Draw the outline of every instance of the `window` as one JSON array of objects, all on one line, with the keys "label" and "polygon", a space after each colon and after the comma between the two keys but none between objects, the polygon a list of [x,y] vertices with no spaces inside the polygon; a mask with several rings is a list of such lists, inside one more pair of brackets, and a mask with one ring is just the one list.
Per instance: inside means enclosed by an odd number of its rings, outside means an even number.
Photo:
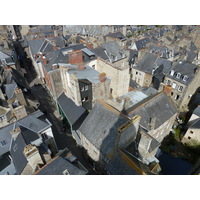
[{"label": "window", "polygon": [[171,92],[171,96],[173,96],[173,92]]},{"label": "window", "polygon": [[178,100],[179,99],[179,95],[176,95],[175,98],[175,100]]},{"label": "window", "polygon": [[84,91],[84,87],[81,87],[81,91]]},{"label": "window", "polygon": [[89,100],[89,98],[87,97],[85,97],[85,101],[88,102]]},{"label": "window", "polygon": [[177,73],[176,78],[178,78],[179,79],[181,75],[180,73]]},{"label": "window", "polygon": [[6,145],[7,143],[4,139],[2,142],[1,140],[1,145],[2,147]]},{"label": "window", "polygon": [[5,59],[1,59],[2,64],[7,64],[6,60]]},{"label": "window", "polygon": [[48,135],[46,133],[42,133],[44,134],[41,134],[43,140],[47,140],[48,139]]},{"label": "window", "polygon": [[173,83],[172,86],[173,89],[175,89],[177,84],[175,83]]},{"label": "window", "polygon": [[171,81],[169,80],[167,80],[166,83],[167,85],[171,85]]},{"label": "window", "polygon": [[1,115],[3,116],[0,116],[0,121],[1,121],[5,120],[5,116]]},{"label": "window", "polygon": [[193,131],[190,131],[190,134],[193,134]]},{"label": "window", "polygon": [[182,92],[183,88],[183,86],[179,86],[178,89],[179,92]]},{"label": "window", "polygon": [[171,70],[170,73],[171,76],[175,75],[174,74],[174,70]]},{"label": "window", "polygon": [[188,80],[188,76],[185,75],[183,78],[183,81],[187,82],[186,81]]},{"label": "window", "polygon": [[138,72],[136,72],[136,75],[138,75]]},{"label": "window", "polygon": [[188,137],[189,141],[191,138],[189,135]]},{"label": "window", "polygon": [[88,90],[88,85],[85,85],[85,91]]},{"label": "window", "polygon": [[70,175],[67,169],[63,171],[63,175]]},{"label": "window", "polygon": [[81,101],[84,102],[87,100],[84,98],[82,98]]},{"label": "window", "polygon": [[95,69],[95,65],[92,65],[92,68]]}]

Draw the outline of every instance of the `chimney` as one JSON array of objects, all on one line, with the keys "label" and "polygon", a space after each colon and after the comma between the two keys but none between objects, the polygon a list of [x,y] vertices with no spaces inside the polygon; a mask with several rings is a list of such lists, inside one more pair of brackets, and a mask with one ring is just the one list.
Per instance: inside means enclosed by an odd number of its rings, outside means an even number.
[{"label": "chimney", "polygon": [[82,50],[75,50],[77,51],[68,52],[69,59],[69,63],[72,64],[78,64],[83,62],[83,59]]},{"label": "chimney", "polygon": [[118,97],[117,96],[116,100],[119,104],[120,103],[122,102],[122,98]]},{"label": "chimney", "polygon": [[171,94],[172,88],[170,85],[165,85],[164,87],[164,91],[167,95],[168,96],[172,95]]},{"label": "chimney", "polygon": [[17,90],[16,88],[14,92],[16,97],[16,98],[19,102],[21,105],[27,105],[26,101],[24,97],[24,95],[21,89],[17,88]]},{"label": "chimney", "polygon": [[79,63],[78,66],[78,70],[84,70],[85,68],[83,61],[82,63]]},{"label": "chimney", "polygon": [[32,168],[34,170],[35,170],[38,164],[42,164],[43,165],[44,163],[36,146],[34,146],[31,144],[30,144],[25,147],[23,152],[25,157],[26,157],[28,162]]},{"label": "chimney", "polygon": [[99,74],[99,78],[100,82],[105,82],[106,80],[106,73],[104,72]]},{"label": "chimney", "polygon": [[20,132],[21,134],[21,129],[19,127],[15,129],[10,131],[11,136],[15,139],[17,138],[15,137],[17,137]]},{"label": "chimney", "polygon": [[124,109],[128,109],[130,105],[130,97],[125,97],[124,100]]},{"label": "chimney", "polygon": [[42,56],[42,59],[44,63],[44,65],[47,65],[48,64],[47,60],[45,56]]},{"label": "chimney", "polygon": [[57,47],[54,39],[53,41],[52,39],[51,43],[53,46],[54,51],[58,50],[57,49]]}]

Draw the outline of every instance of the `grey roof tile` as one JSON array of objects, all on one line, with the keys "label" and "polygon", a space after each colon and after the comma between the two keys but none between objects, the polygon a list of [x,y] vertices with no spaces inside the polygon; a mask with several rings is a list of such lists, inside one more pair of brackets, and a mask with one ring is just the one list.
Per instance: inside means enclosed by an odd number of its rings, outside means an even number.
[{"label": "grey roof tile", "polygon": [[66,169],[68,171],[69,175],[86,175],[87,173],[87,172],[81,169],[80,169],[71,163],[66,159],[60,156],[58,157],[57,157],[48,163],[42,168],[37,172],[36,171],[36,175],[63,175],[63,173]]},{"label": "grey roof tile", "polygon": [[155,127],[155,129],[162,125],[162,124],[170,118],[177,113],[177,109],[170,98],[170,97],[167,96],[165,92],[163,92],[158,94],[150,96],[149,98],[144,99],[144,100],[125,111],[130,117],[137,115],[141,116],[140,125],[146,129],[146,130],[150,130],[149,124],[151,119],[154,117],[156,118]]},{"label": "grey roof tile", "polygon": [[14,95],[14,92],[17,87],[17,84],[4,84],[5,92],[7,96],[8,100],[12,99]]},{"label": "grey roof tile", "polygon": [[87,113],[86,109],[81,106],[77,106],[73,101],[64,94],[64,91],[57,99],[57,101],[60,107],[67,118],[70,124],[73,125],[77,122],[81,118],[81,120],[78,127],[75,128],[79,128],[79,127],[84,119],[82,119],[81,117]]}]

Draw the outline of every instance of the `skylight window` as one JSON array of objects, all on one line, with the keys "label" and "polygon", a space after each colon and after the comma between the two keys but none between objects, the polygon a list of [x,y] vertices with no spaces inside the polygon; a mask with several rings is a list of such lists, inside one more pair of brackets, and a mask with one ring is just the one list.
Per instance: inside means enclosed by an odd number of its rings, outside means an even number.
[{"label": "skylight window", "polygon": [[6,146],[7,142],[4,140],[3,140],[0,142],[2,147]]}]

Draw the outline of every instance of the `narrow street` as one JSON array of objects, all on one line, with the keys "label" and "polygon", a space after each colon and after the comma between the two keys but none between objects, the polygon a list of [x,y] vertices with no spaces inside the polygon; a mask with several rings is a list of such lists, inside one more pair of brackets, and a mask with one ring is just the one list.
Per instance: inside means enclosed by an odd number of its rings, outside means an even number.
[{"label": "narrow street", "polygon": [[67,147],[78,159],[87,169],[89,172],[88,174],[92,175],[96,175],[97,174],[88,163],[83,154],[82,150],[78,147],[77,148],[76,142],[72,137],[70,133],[66,130],[66,132],[63,132],[63,127],[62,120],[58,117],[55,115],[56,109],[55,105],[52,103],[52,99],[49,93],[42,84],[36,85],[41,81],[36,77],[36,73],[33,66],[30,62],[30,58],[27,58],[25,54],[24,55],[24,50],[19,42],[15,42],[14,46],[17,52],[18,56],[20,56],[23,58],[20,62],[20,66],[24,68],[25,69],[27,73],[25,76],[25,78],[31,88],[30,94],[29,95],[33,98],[37,99],[38,100],[40,104],[39,108],[46,116],[51,123],[52,125],[52,129],[57,146],[59,150],[62,150]]}]

